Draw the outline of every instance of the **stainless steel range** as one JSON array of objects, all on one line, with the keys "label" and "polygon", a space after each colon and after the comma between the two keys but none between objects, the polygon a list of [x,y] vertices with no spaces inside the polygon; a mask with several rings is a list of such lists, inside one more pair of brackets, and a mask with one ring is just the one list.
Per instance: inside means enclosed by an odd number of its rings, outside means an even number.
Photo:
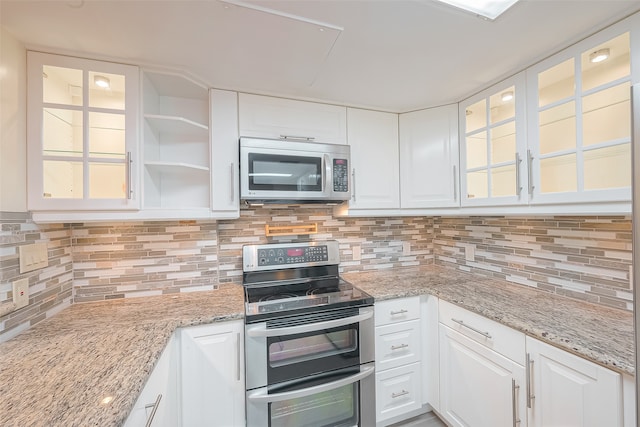
[{"label": "stainless steel range", "polygon": [[247,426],[285,426],[314,427],[335,426],[375,426],[374,335],[373,298],[340,278],[338,273],[339,249],[336,241],[243,246],[243,282],[245,290],[245,333],[247,412]]}]

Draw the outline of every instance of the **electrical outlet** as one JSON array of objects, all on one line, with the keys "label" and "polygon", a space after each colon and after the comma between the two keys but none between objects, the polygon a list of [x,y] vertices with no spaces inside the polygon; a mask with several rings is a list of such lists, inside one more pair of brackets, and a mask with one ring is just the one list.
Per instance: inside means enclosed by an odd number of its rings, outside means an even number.
[{"label": "electrical outlet", "polygon": [[472,244],[463,244],[465,256],[465,260],[467,261],[474,262],[475,260],[475,246]]},{"label": "electrical outlet", "polygon": [[405,242],[402,242],[402,254],[405,256],[411,255],[411,243],[407,241],[403,241]]},{"label": "electrical outlet", "polygon": [[353,247],[352,251],[353,253],[353,260],[361,260],[361,247],[358,245],[354,246]]},{"label": "electrical outlet", "polygon": [[17,309],[27,306],[29,302],[29,278],[25,278],[13,282],[13,301]]}]

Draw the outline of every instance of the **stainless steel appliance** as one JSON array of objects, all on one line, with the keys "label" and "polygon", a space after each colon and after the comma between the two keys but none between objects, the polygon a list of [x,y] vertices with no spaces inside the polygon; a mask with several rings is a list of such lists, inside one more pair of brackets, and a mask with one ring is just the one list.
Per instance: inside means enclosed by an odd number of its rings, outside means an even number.
[{"label": "stainless steel appliance", "polygon": [[299,141],[240,138],[240,183],[241,199],[250,204],[265,203],[338,203],[351,199],[351,184],[349,178],[350,156],[350,147],[346,145],[339,145]]},{"label": "stainless steel appliance", "polygon": [[341,279],[338,274],[339,248],[336,241],[295,243],[243,246],[243,282],[245,290],[245,332],[247,425],[254,427],[265,426],[321,427],[326,426],[375,426],[374,325],[372,297]]}]

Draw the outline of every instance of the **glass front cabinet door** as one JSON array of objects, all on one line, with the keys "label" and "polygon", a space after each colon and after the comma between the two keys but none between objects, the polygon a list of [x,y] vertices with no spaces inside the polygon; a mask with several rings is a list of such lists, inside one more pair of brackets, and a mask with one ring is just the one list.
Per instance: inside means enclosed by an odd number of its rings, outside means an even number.
[{"label": "glass front cabinet door", "polygon": [[137,158],[138,122],[139,72],[138,67],[28,51],[28,197],[29,209],[35,211],[106,210],[122,210],[139,208],[135,162]]},{"label": "glass front cabinet door", "polygon": [[631,60],[632,31],[621,30],[618,25],[600,33],[532,67],[527,74],[530,101],[528,115],[532,175],[533,179],[531,203],[604,202],[628,202],[631,197],[631,118],[630,87],[633,82]]},{"label": "glass front cabinet door", "polygon": [[463,206],[514,205],[527,202],[526,192],[528,187],[526,163],[525,122],[525,92],[524,73],[519,74],[460,103],[459,115],[461,142],[461,202]]}]

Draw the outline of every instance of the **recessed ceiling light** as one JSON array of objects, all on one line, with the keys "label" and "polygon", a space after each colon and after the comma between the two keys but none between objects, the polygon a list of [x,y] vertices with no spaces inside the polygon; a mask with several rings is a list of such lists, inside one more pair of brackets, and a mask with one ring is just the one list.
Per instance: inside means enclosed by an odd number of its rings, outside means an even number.
[{"label": "recessed ceiling light", "polygon": [[503,102],[507,102],[512,100],[514,97],[514,95],[512,91],[507,91],[501,94],[501,99]]},{"label": "recessed ceiling light", "polygon": [[515,4],[518,0],[437,0],[450,5],[476,14],[491,20],[495,19],[509,8]]},{"label": "recessed ceiling light", "polygon": [[95,75],[94,78],[94,84],[99,87],[101,88],[105,88],[105,89],[110,87],[110,81],[107,77],[99,75]]},{"label": "recessed ceiling light", "polygon": [[610,49],[608,48],[604,48],[593,52],[589,55],[589,58],[590,62],[595,63],[601,62],[609,58],[610,53]]}]

